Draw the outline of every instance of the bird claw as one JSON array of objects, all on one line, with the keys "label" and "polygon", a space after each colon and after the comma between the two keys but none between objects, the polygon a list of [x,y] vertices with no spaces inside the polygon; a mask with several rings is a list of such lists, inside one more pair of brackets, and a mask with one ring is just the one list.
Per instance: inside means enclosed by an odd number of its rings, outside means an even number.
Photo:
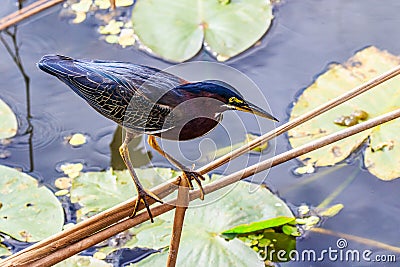
[{"label": "bird claw", "polygon": [[200,192],[200,199],[203,200],[204,200],[204,190],[202,186],[201,181],[205,181],[205,180],[204,176],[197,172],[188,170],[183,170],[183,176],[187,181],[189,185],[189,189],[192,190],[194,189],[192,182],[193,179],[197,184],[199,186]]},{"label": "bird claw", "polygon": [[146,209],[152,223],[154,222],[153,218],[147,199],[148,198],[160,203],[163,204],[163,201],[158,197],[150,191],[145,190],[145,189],[140,187],[139,189],[138,187],[138,195],[137,199],[135,203],[134,211],[133,212],[130,216],[131,218],[134,217],[139,210],[139,203],[142,202]]}]

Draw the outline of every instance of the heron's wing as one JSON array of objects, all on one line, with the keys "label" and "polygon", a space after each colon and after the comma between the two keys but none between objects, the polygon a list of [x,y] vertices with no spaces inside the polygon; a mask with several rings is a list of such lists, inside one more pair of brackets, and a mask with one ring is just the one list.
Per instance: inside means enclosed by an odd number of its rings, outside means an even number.
[{"label": "heron's wing", "polygon": [[158,69],[146,66],[123,62],[107,61],[101,61],[97,60],[95,61],[77,61],[85,68],[97,72],[101,77],[106,77],[114,82],[147,98],[153,102],[168,105],[168,103],[162,103],[162,97],[173,89],[188,82],[172,74],[162,71]]},{"label": "heron's wing", "polygon": [[[44,56],[38,65],[41,69],[55,76],[65,83],[80,96],[84,99],[95,109],[101,114],[130,129],[146,133],[155,133],[165,131],[174,127],[174,118],[169,107],[153,101],[150,97],[152,91],[143,86],[147,78],[156,73],[156,69],[146,67],[128,63],[101,61],[75,60],[64,56]],[[164,85],[168,85],[173,86],[174,82],[164,81]],[[163,92],[162,85],[156,84],[160,89],[158,91]],[[141,90],[142,86],[145,90]]]}]

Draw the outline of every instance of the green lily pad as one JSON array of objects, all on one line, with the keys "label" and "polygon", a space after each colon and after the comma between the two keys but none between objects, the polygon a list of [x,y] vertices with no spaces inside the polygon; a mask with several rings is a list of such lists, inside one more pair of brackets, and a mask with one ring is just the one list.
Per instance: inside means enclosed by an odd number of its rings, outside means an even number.
[{"label": "green lily pad", "polygon": [[[72,203],[79,203],[82,208],[77,211],[78,220],[80,220],[84,217],[88,217],[107,209],[115,205],[135,196],[136,192],[133,181],[128,171],[115,171],[109,170],[105,172],[90,172],[82,173],[77,177],[72,180],[72,185],[70,191]],[[136,172],[142,184],[146,188],[151,188],[152,186],[160,184],[166,180],[170,179],[179,175],[180,173],[167,168],[156,168],[152,169],[135,169]]]},{"label": "green lily pad", "polygon": [[[269,233],[265,233],[263,239],[268,241],[265,246],[259,246],[260,250],[258,252],[260,257],[268,261],[277,262],[286,262],[291,260],[289,256],[291,252],[296,249],[296,240],[294,236],[285,234],[286,233],[279,233],[271,232]],[[285,251],[285,253],[282,252]]]},{"label": "green lily pad", "polygon": [[[250,266],[254,267],[258,266],[263,267],[264,263],[258,259],[257,253],[237,239],[232,240],[228,242],[218,236],[211,237],[206,235],[201,235],[191,234],[193,235],[184,237],[180,246],[178,255],[177,266],[241,266],[239,267]],[[160,253],[153,254],[136,264],[130,265],[143,267],[150,266],[163,266],[167,262],[168,250],[165,250]]]},{"label": "green lily pad", "polygon": [[[256,252],[239,240],[226,241],[219,233],[238,225],[282,216],[294,219],[290,210],[283,201],[264,188],[260,189],[253,193],[249,193],[249,184],[241,181],[227,194],[221,198],[221,192],[215,192],[206,196],[206,201],[217,199],[204,205],[204,201],[197,200],[190,203],[196,208],[189,208],[186,216],[178,262],[178,266],[182,266],[182,259],[184,259],[185,265],[190,266],[201,263],[206,264],[210,262],[223,262],[230,266],[263,266],[263,262],[258,259]],[[114,171],[110,170],[105,172],[95,172],[83,173],[72,181],[71,194],[71,201],[79,203],[82,207],[78,212],[79,219],[104,210],[133,196],[135,192],[132,180],[127,171]],[[119,247],[103,247],[98,250],[102,253],[108,254],[120,248],[144,247],[158,249],[168,247],[170,240],[170,236],[173,218],[173,211],[155,218],[155,223],[145,223],[126,232],[118,241]],[[145,188],[149,188],[180,174],[168,168],[155,168],[153,169],[135,169]],[[158,266],[165,264],[166,251],[151,256],[140,262],[140,266],[151,264]],[[211,180],[219,179],[220,175],[213,175]]]},{"label": "green lily pad", "polygon": [[60,203],[50,190],[43,186],[39,187],[37,180],[26,174],[5,166],[0,166],[0,231],[18,240],[28,242],[33,242],[41,240],[62,230],[64,219],[64,213]]},{"label": "green lily pad", "polygon": [[223,61],[239,54],[255,44],[267,31],[273,18],[271,2],[267,0],[240,0],[223,3],[217,0],[201,0],[189,3],[185,0],[177,0],[172,2],[167,0],[156,0],[150,1],[138,0],[134,7],[132,15],[133,27],[141,43],[149,50],[158,56],[169,61],[181,62],[189,59],[196,55],[204,44],[219,60]]},{"label": "green lily pad", "polygon": [[[400,58],[392,55],[385,51],[381,51],[374,47],[369,47],[357,53],[343,65],[337,64],[331,65],[327,71],[318,77],[314,83],[303,92],[292,109],[290,119],[293,119],[371,79],[399,65]],[[313,164],[317,166],[328,166],[333,165],[345,159],[369,137],[370,142],[365,152],[364,162],[369,171],[380,179],[391,180],[400,177],[400,137],[397,132],[400,127],[400,120],[395,120],[365,131],[299,157],[306,164]],[[369,118],[373,118],[400,107],[400,77],[396,77],[341,105],[289,131],[289,140],[293,148],[346,128],[346,124],[337,122],[343,117],[353,117],[352,123],[348,125],[361,122],[367,118],[354,118],[354,114],[361,111],[366,112]]]},{"label": "green lily pad", "polygon": [[[257,258],[257,253],[244,243],[237,239],[228,241],[221,237],[220,233],[237,225],[282,216],[289,217],[293,217],[292,213],[285,203],[269,191],[264,189],[258,190],[254,193],[248,193],[249,185],[245,182],[239,182],[228,194],[218,200],[201,207],[189,208],[186,214],[182,235],[180,249],[178,256],[177,266],[204,266],[215,265],[219,263],[229,266],[263,266],[263,263]],[[131,229],[135,235],[136,246],[158,249],[163,248],[169,245],[173,219],[173,213],[169,212],[156,218],[156,223],[152,224],[146,223],[137,228]],[[160,261],[165,263],[165,253],[159,253],[151,256],[140,262],[140,266],[159,266]],[[215,192],[206,196],[206,200],[218,196],[219,192]],[[201,200],[196,200],[194,204],[201,204]]]},{"label": "green lily pad", "polygon": [[53,266],[56,267],[112,267],[113,265],[102,260],[97,259],[89,256],[73,256]]},{"label": "green lily pad", "polygon": [[241,234],[258,231],[264,229],[280,226],[284,225],[291,222],[295,220],[295,218],[293,217],[278,217],[267,220],[260,221],[249,223],[251,224],[244,224],[236,226],[234,228],[227,230],[222,233],[224,235],[230,235],[235,234],[233,235]]},{"label": "green lily pad", "polygon": [[17,118],[11,109],[4,101],[0,99],[0,139],[11,138],[16,135],[18,126]]}]

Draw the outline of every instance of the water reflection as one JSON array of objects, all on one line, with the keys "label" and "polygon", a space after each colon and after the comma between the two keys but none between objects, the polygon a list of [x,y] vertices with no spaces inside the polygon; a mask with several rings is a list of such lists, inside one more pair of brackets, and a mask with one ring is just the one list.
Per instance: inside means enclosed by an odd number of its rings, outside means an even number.
[{"label": "water reflection", "polygon": [[[139,136],[134,138],[129,145],[129,152],[132,159],[132,163],[133,167],[141,167],[146,165],[150,162],[153,157],[152,153],[150,151],[146,151],[142,142],[143,136]],[[122,159],[119,152],[119,148],[123,142],[124,136],[124,132],[121,126],[118,126],[114,133],[112,142],[110,143],[111,159],[110,165],[113,170],[122,170],[126,169],[126,166]]]},{"label": "water reflection", "polygon": [[[34,128],[32,122],[31,105],[30,82],[30,78],[27,74],[24,68],[20,54],[20,51],[18,45],[18,40],[17,35],[18,27],[13,25],[12,29],[7,29],[0,32],[0,40],[16,65],[23,78],[25,86],[26,112],[26,117],[27,125],[23,135],[28,135],[29,167],[30,165],[28,172],[33,172],[34,168],[34,163],[33,140]],[[21,10],[23,1],[18,0],[18,6]]]}]

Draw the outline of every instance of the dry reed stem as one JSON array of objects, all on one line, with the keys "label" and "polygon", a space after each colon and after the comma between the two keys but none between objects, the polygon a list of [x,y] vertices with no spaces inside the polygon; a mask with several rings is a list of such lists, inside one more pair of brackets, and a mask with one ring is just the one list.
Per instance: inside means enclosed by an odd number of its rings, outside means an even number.
[{"label": "dry reed stem", "polygon": [[184,220],[186,211],[189,204],[189,185],[187,179],[182,179],[178,190],[177,203],[175,210],[175,212],[172,232],[171,235],[171,240],[170,244],[166,267],[176,267],[177,256],[179,251],[179,247],[180,243],[182,230],[184,225]]},{"label": "dry reed stem", "polygon": [[27,6],[0,19],[0,31],[5,29],[28,18],[33,15],[34,15],[51,7],[60,3],[64,2],[64,0],[39,0]]}]

